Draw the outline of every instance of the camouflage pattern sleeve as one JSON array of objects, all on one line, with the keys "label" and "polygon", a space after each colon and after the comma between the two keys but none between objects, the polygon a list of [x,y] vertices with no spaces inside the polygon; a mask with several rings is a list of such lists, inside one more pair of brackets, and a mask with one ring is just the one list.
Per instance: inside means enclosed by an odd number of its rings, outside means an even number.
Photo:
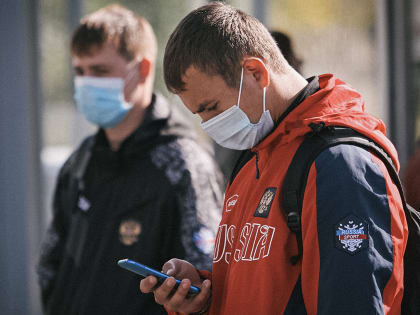
[{"label": "camouflage pattern sleeve", "polygon": [[185,253],[185,259],[199,269],[211,270],[214,244],[218,225],[221,218],[221,211],[223,200],[223,194],[221,189],[223,181],[222,175],[217,165],[210,155],[192,140],[183,138],[171,143],[158,146],[152,154],[152,159],[156,166],[164,170],[167,177],[176,190],[176,201],[178,210],[181,216],[180,225],[181,242]]}]

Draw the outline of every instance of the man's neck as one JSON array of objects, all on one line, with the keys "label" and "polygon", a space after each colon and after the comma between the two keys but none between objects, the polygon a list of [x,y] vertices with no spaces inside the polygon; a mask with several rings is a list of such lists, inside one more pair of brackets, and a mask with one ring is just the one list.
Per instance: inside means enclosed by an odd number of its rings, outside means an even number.
[{"label": "man's neck", "polygon": [[296,72],[297,71],[292,70],[286,74],[278,75],[272,78],[273,82],[271,90],[271,93],[268,94],[268,104],[273,104],[272,109],[270,109],[274,121],[278,120],[291,104],[296,97],[305,87],[308,83],[301,75]]},{"label": "man's neck", "polygon": [[123,141],[128,137],[140,126],[143,121],[144,115],[147,108],[151,102],[151,96],[141,104],[135,104],[121,123],[116,126],[112,128],[105,129],[105,133],[108,141],[110,145],[112,151],[117,151],[120,147]]}]

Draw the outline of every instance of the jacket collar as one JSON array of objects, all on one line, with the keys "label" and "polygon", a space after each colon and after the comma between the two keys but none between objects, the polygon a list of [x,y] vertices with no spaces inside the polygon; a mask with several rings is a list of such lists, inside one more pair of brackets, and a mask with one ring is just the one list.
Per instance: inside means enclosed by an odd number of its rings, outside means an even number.
[{"label": "jacket collar", "polygon": [[[319,85],[319,90],[312,94],[307,96],[299,103],[302,96],[300,93],[287,110],[276,128],[265,139],[251,150],[257,152],[269,147],[276,145],[289,143],[311,131],[310,124],[323,122],[326,126],[338,126],[349,127],[370,138],[383,147],[392,158],[398,170],[399,165],[397,152],[391,142],[385,137],[386,129],[385,124],[379,119],[364,112],[364,101],[361,95],[349,85],[330,74],[318,75]],[[307,92],[306,87],[301,93]]]},{"label": "jacket collar", "polygon": [[109,142],[103,129],[99,129],[95,136],[95,142],[93,150],[107,156],[120,156],[135,153],[157,145],[162,142],[166,142],[175,137],[194,137],[194,134],[189,126],[185,123],[185,119],[175,108],[171,107],[165,98],[158,94],[153,94],[152,101],[146,110],[142,121],[136,130],[123,141],[118,151],[115,152],[110,150]]}]

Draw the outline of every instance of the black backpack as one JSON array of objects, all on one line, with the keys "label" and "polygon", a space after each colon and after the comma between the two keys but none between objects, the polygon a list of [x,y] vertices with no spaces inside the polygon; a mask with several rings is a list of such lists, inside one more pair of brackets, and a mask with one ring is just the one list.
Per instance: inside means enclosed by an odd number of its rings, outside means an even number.
[{"label": "black backpack", "polygon": [[416,315],[420,314],[420,213],[406,203],[402,186],[399,178],[391,159],[383,149],[372,140],[349,128],[331,126],[325,127],[323,123],[318,124],[311,124],[312,132],[308,133],[295,154],[286,174],[283,186],[283,207],[286,213],[288,227],[296,236],[298,248],[298,255],[291,257],[291,263],[295,264],[302,258],[303,250],[301,228],[301,216],[303,197],[310,168],[317,157],[322,151],[330,147],[342,144],[349,144],[357,146],[367,150],[375,154],[385,164],[390,176],[397,187],[400,193],[403,204],[409,231],[409,235],[406,250],[404,256],[404,294],[401,309],[403,315]]}]

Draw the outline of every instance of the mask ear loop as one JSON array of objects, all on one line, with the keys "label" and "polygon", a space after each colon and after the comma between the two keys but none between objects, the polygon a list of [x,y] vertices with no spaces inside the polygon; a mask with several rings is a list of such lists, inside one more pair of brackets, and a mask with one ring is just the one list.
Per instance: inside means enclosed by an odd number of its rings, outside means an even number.
[{"label": "mask ear loop", "polygon": [[266,110],[266,87],[264,87],[263,90],[263,114]]},{"label": "mask ear loop", "polygon": [[239,91],[238,99],[237,103],[238,109],[240,106],[240,100],[242,87],[243,79],[244,68],[242,67],[241,73],[241,77]]}]

